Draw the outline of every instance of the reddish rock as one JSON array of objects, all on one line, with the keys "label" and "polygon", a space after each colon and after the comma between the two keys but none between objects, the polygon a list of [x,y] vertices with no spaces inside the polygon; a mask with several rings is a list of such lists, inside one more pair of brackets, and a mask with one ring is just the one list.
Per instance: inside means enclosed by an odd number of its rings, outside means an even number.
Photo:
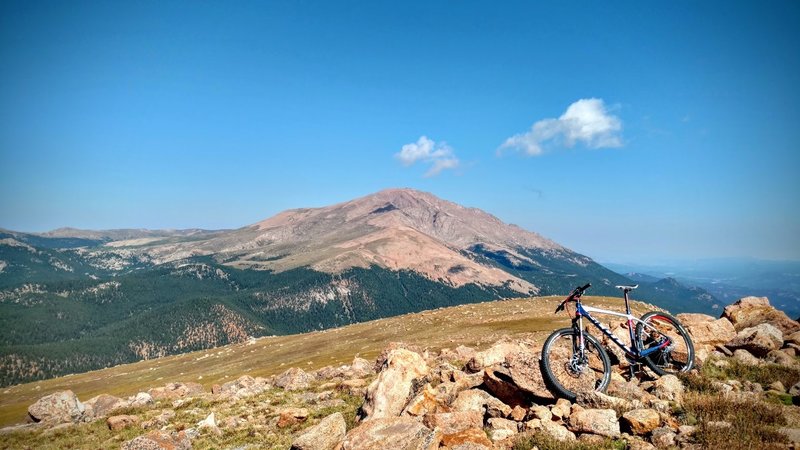
[{"label": "reddish rock", "polygon": [[598,435],[615,438],[620,436],[620,430],[615,411],[610,409],[586,409],[570,415],[568,427],[571,431],[577,432],[598,434]]},{"label": "reddish rock", "polygon": [[419,354],[403,349],[398,349],[390,352],[387,357],[384,367],[376,378],[367,389],[365,402],[362,408],[365,414],[365,420],[397,416],[401,414],[413,392],[414,387],[417,382],[428,374],[429,370],[426,362]]},{"label": "reddish rock", "polygon": [[341,444],[346,435],[346,423],[342,413],[334,413],[320,421],[319,423],[305,430],[301,436],[292,443],[291,450],[334,450]]},{"label": "reddish rock", "polygon": [[478,428],[470,428],[457,433],[444,435],[442,439],[442,444],[448,448],[455,450],[467,449],[472,450],[477,450],[481,449],[490,450],[494,448],[492,443],[487,436],[482,427]]},{"label": "reddish rock", "polygon": [[480,411],[462,411],[445,413],[427,414],[423,420],[423,424],[431,429],[438,428],[443,434],[448,435],[454,434],[472,428],[482,429],[484,414]]},{"label": "reddish rock", "polygon": [[442,437],[440,431],[429,429],[416,420],[408,417],[387,417],[383,418],[374,418],[365,422],[348,432],[342,446],[342,450],[438,450]]},{"label": "reddish rock", "polygon": [[170,432],[155,430],[145,435],[137,437],[122,444],[121,449],[124,450],[190,450],[192,446],[190,438],[183,431],[179,432]]},{"label": "reddish rock", "polygon": [[278,428],[284,428],[304,422],[308,418],[309,414],[308,410],[304,408],[286,408],[279,411],[279,418],[277,424]]},{"label": "reddish rock", "polygon": [[300,390],[307,389],[316,378],[312,375],[307,373],[299,368],[290,368],[281,374],[276,378],[274,383],[275,385],[288,391]]},{"label": "reddish rock", "polygon": [[110,430],[114,431],[118,431],[132,426],[138,424],[140,420],[138,416],[132,415],[119,415],[115,416],[112,416],[107,419],[107,424]]},{"label": "reddish rock", "polygon": [[645,435],[651,432],[660,426],[661,422],[659,413],[657,411],[650,409],[634,409],[623,414],[621,422],[625,426],[634,434],[641,435]]},{"label": "reddish rock", "polygon": [[766,356],[770,351],[778,349],[783,345],[783,336],[781,331],[773,325],[766,323],[762,323],[755,326],[743,329],[736,335],[737,336],[725,345],[732,349],[743,349],[748,351],[758,357]]},{"label": "reddish rock", "polygon": [[116,410],[126,407],[129,405],[126,401],[114,396],[106,394],[101,394],[83,402],[86,409],[85,416],[93,419],[96,418],[106,417]]},{"label": "reddish rock", "polygon": [[776,327],[784,334],[789,335],[800,330],[800,323],[789,318],[785,313],[772,307],[766,297],[745,297],[733,304],[726,307],[722,316],[730,320],[737,331],[764,323],[768,323]]}]

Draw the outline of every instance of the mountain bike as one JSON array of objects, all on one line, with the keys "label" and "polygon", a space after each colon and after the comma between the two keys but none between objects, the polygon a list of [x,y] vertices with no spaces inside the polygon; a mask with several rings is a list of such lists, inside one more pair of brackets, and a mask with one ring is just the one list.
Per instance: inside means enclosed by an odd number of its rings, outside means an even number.
[{"label": "mountain bike", "polygon": [[[671,315],[661,312],[648,312],[638,319],[631,315],[628,294],[639,286],[615,286],[623,291],[625,306],[625,314],[583,305],[580,298],[591,285],[590,283],[576,288],[560,303],[555,312],[563,311],[569,303],[574,303],[575,309],[571,327],[557,330],[548,337],[543,346],[541,362],[544,378],[551,388],[562,397],[574,401],[577,393],[594,390],[604,392],[610,380],[611,364],[608,354],[599,341],[584,329],[585,318],[624,351],[626,358],[631,364],[631,375],[634,376],[634,365],[643,363],[659,376],[689,371],[693,367],[694,347],[688,333],[679,321]],[[608,329],[601,324],[591,313],[615,316],[626,320],[631,346],[626,345]]]}]

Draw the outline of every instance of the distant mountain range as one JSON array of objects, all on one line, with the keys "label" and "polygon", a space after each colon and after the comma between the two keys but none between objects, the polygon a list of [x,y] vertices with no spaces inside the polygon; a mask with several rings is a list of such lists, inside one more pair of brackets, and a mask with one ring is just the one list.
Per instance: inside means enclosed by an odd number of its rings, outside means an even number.
[{"label": "distant mountain range", "polygon": [[651,278],[638,274],[620,275],[588,258],[537,234],[503,222],[488,213],[437,198],[431,194],[408,189],[390,189],[344,203],[321,208],[289,210],[258,223],[234,230],[120,230],[92,231],[64,228],[39,234],[0,230],[0,383],[5,385],[246,340],[252,336],[293,333],[337,326],[421,310],[501,298],[566,294],[575,286],[591,281],[593,295],[619,296],[614,285],[638,282],[642,286],[633,297],[676,311],[714,312],[721,304],[704,289],[684,286],[673,278]]}]

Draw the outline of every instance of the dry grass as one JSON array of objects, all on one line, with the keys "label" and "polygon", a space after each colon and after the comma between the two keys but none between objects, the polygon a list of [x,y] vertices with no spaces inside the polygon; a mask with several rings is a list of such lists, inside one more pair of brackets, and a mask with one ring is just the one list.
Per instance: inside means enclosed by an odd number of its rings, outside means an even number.
[{"label": "dry grass", "polygon": [[581,442],[568,442],[555,439],[544,433],[538,433],[531,435],[525,435],[518,438],[515,442],[511,450],[530,450],[536,448],[540,450],[623,450],[627,448],[627,444],[622,440],[605,439],[604,443],[592,444]]},{"label": "dry grass", "polygon": [[[787,423],[781,406],[750,399],[743,400],[723,396],[689,392],[684,401],[684,408],[688,417],[696,418],[698,430],[696,440],[705,448],[724,448],[728,450],[763,449],[786,449],[787,438],[776,430]],[[727,421],[731,426],[720,426],[711,422]]]},{"label": "dry grass", "polygon": [[[5,388],[0,397],[0,426],[24,422],[28,406],[44,395],[69,388],[83,401],[103,392],[123,397],[174,381],[197,381],[209,389],[212,384],[230,381],[242,375],[267,376],[279,373],[292,366],[313,370],[329,365],[349,364],[356,355],[369,359],[375,358],[390,341],[403,341],[436,351],[461,345],[484,348],[505,335],[515,336],[530,334],[541,342],[553,329],[568,326],[569,320],[564,314],[554,315],[553,310],[562,297],[544,297],[472,304],[405,315],[329,330],[296,335],[259,338],[253,344],[245,343],[146,361]],[[621,301],[615,298],[583,297],[587,304],[610,309],[621,309]],[[636,303],[633,308],[639,315],[652,307]]]}]

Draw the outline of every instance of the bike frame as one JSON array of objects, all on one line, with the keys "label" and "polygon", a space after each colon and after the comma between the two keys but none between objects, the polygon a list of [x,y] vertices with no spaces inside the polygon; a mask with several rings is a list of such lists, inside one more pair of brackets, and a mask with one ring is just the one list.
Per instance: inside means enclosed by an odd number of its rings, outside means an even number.
[{"label": "bike frame", "polygon": [[[664,335],[664,340],[649,348],[639,348],[634,335],[634,322],[662,334],[652,326],[633,316],[630,310],[627,291],[624,292],[626,312],[622,313],[588,306],[583,306],[579,297],[576,300],[576,311],[573,325],[578,327],[580,339],[579,346],[581,354],[585,351],[583,318],[585,318],[596,327],[613,342],[624,351],[626,355],[635,359],[639,359],[647,356],[670,345],[671,341],[669,337]],[[624,318],[627,322],[631,346],[626,345],[598,320],[591,315],[592,312],[599,314],[609,315]]]}]

